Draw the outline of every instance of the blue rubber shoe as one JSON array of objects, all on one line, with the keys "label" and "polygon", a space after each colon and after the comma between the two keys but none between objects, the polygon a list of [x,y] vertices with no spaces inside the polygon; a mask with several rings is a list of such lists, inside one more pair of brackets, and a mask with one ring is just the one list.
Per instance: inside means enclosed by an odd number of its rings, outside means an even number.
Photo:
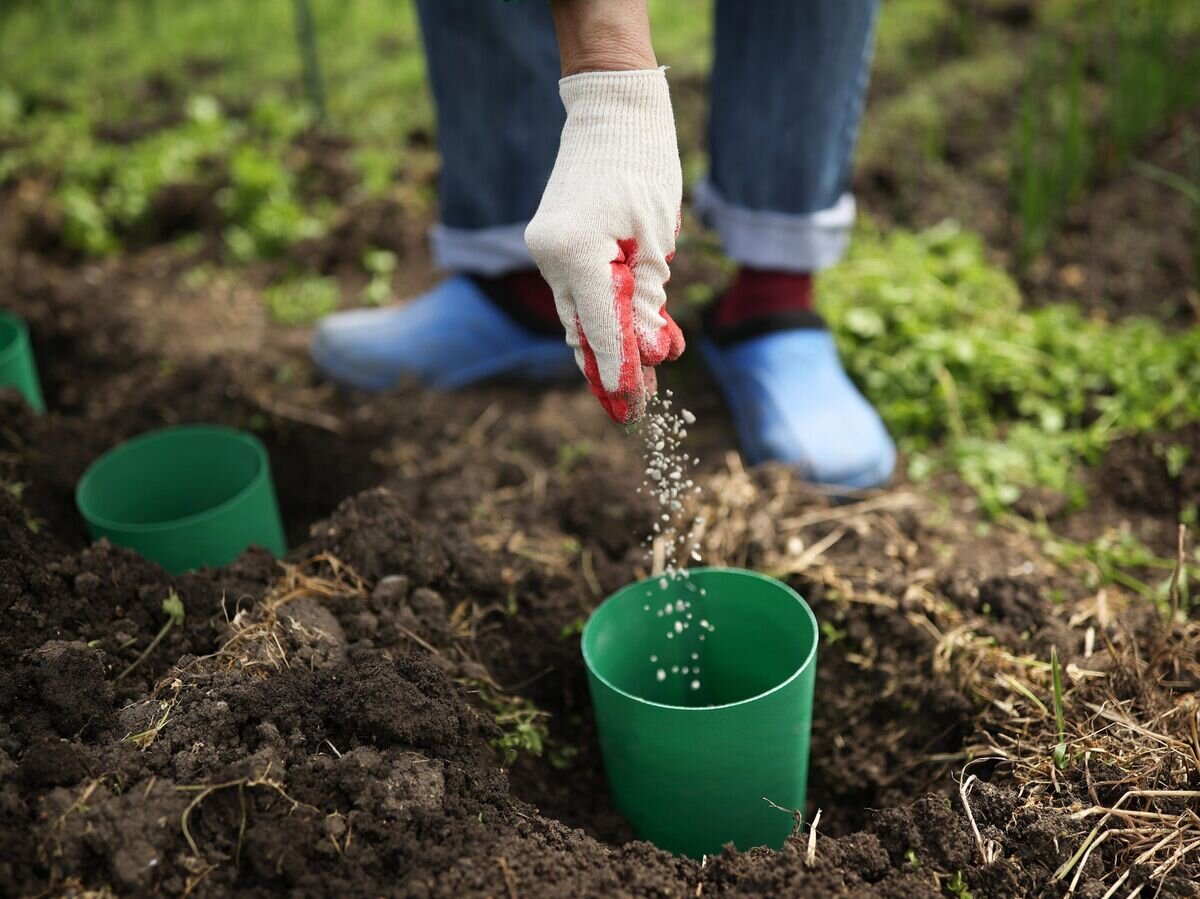
[{"label": "blue rubber shoe", "polygon": [[367,390],[384,390],[395,386],[400,379],[413,376],[426,386],[446,390],[458,389],[487,379],[503,377],[543,381],[579,375],[573,354],[562,338],[536,334],[522,327],[494,305],[470,277],[456,276],[411,302],[398,307],[354,310],[327,316],[318,325],[310,347],[313,360],[326,376],[343,384]]},{"label": "blue rubber shoe", "polygon": [[704,336],[699,342],[703,356],[725,395],[746,460],[752,464],[772,460],[795,466],[807,480],[824,485],[860,490],[885,485],[895,466],[896,448],[876,411],[847,376],[841,364],[832,336],[824,329],[792,329],[753,337],[723,346]]}]

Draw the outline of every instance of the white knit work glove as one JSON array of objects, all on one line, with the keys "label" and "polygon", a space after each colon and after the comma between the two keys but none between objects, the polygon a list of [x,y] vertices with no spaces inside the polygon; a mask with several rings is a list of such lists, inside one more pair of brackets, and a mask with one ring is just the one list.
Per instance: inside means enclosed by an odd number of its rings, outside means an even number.
[{"label": "white knit work glove", "polygon": [[647,398],[657,389],[653,365],[678,358],[684,349],[683,334],[665,310],[667,282],[679,224],[682,182],[674,121],[664,68],[648,70],[583,73],[560,80],[560,94],[567,113],[556,163],[536,213],[524,233],[528,249],[554,294],[557,310],[578,364],[607,413],[620,424],[636,421],[643,415]]}]

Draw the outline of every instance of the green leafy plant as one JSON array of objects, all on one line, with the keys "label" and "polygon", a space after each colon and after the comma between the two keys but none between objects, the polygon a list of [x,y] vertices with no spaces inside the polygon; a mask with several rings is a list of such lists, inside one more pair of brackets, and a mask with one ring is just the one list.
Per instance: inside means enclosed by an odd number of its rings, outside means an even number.
[{"label": "green leafy plant", "polygon": [[483,688],[479,696],[492,712],[495,722],[501,730],[501,735],[492,741],[492,745],[501,752],[505,765],[511,765],[521,752],[541,756],[546,746],[549,734],[547,722],[549,716],[526,698],[497,693]]},{"label": "green leafy plant", "polygon": [[1079,476],[1082,466],[1097,462],[1114,438],[1176,427],[1200,416],[1200,395],[1188,386],[1200,381],[1200,329],[1169,333],[1152,320],[1133,318],[1114,323],[1088,317],[1069,304],[1023,310],[1017,288],[1009,275],[986,261],[979,239],[950,222],[917,234],[896,230],[884,237],[864,228],[845,262],[826,273],[823,309],[839,340],[847,369],[878,409],[903,450],[911,455],[923,474],[942,466],[956,470],[976,492],[986,513],[998,516],[1030,486],[1059,490],[1076,506],[1086,498]]},{"label": "green leafy plant", "polygon": [[954,875],[947,880],[944,886],[948,894],[959,899],[973,899],[973,895],[962,877],[961,871],[956,871]]},{"label": "green leafy plant", "polygon": [[389,301],[392,294],[391,279],[397,265],[396,255],[388,250],[372,249],[364,252],[363,265],[371,277],[362,297],[364,304],[372,306],[379,306]]},{"label": "green leafy plant", "polygon": [[336,281],[327,277],[298,277],[289,279],[268,288],[263,297],[273,320],[286,325],[300,325],[311,324],[337,309],[340,297],[340,290]]},{"label": "green leafy plant", "polygon": [[29,169],[53,171],[59,182],[55,197],[63,219],[63,239],[66,244],[89,255],[103,255],[119,249],[121,235],[136,234],[150,214],[153,197],[166,186],[196,179],[205,160],[222,154],[236,139],[239,128],[222,117],[217,101],[201,96],[189,100],[185,122],[159,131],[123,147],[94,142],[89,134],[77,130],[74,120],[64,119],[10,163],[14,170]]},{"label": "green leafy plant", "polygon": [[563,627],[560,631],[560,639],[572,639],[581,635],[584,629],[586,622],[584,618],[580,617],[575,619]]},{"label": "green leafy plant", "polygon": [[838,628],[832,621],[825,619],[821,621],[819,628],[821,635],[824,637],[828,645],[832,646],[840,642],[848,637],[848,631]]},{"label": "green leafy plant", "polygon": [[242,262],[275,256],[288,246],[300,240],[318,237],[323,234],[328,210],[309,212],[298,197],[294,174],[287,169],[279,153],[251,144],[243,144],[235,150],[229,164],[230,185],[222,194],[221,205],[231,222],[224,235],[227,246],[234,259]]},{"label": "green leafy plant", "polygon": [[67,184],[57,192],[57,199],[63,218],[63,239],[66,244],[89,255],[104,255],[119,248],[120,242],[112,232],[109,219],[96,196],[82,186]]}]

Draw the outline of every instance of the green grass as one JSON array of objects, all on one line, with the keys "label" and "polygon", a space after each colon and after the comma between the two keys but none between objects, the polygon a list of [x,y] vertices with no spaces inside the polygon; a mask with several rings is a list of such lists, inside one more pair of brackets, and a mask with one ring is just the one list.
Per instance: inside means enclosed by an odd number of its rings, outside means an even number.
[{"label": "green grass", "polygon": [[872,400],[911,460],[910,475],[920,478],[939,466],[954,469],[976,490],[986,511],[997,516],[1029,486],[1050,487],[1064,492],[1075,505],[1083,504],[1082,466],[1099,460],[1111,440],[1124,435],[1169,429],[1200,417],[1200,395],[1190,386],[1200,382],[1200,329],[1169,333],[1153,320],[1134,318],[1117,323],[1086,317],[1077,307],[1062,304],[1024,310],[1015,284],[1004,271],[986,262],[978,238],[949,223],[919,234],[897,231],[885,237],[865,229],[856,238],[847,261],[823,276],[822,309],[838,333],[849,370]]},{"label": "green grass", "polygon": [[1056,730],[1058,740],[1053,751],[1053,757],[1056,767],[1064,771],[1069,764],[1070,758],[1067,742],[1064,709],[1062,672],[1056,648],[1051,646],[1051,662],[1053,695],[1052,696]]},{"label": "green grass", "polygon": [[[138,92],[154,77],[186,95],[201,90],[229,100],[253,101],[264,91],[298,94],[302,75],[301,56],[295,40],[291,0],[249,3],[232,0],[184,0],[170,3],[141,0],[78,0],[67,3],[23,3],[0,20],[5,46],[0,58],[0,82],[34,98],[53,98],[102,120],[118,120],[138,112],[145,99]],[[414,10],[410,3],[376,0],[348,4],[324,0],[312,3],[333,126],[365,137],[402,134],[414,123],[427,125],[431,118]]]},{"label": "green grass", "polygon": [[1119,174],[1146,139],[1175,114],[1200,102],[1200,16],[1192,0],[1114,0],[1102,3],[1076,0],[1072,16],[1064,16],[1065,3],[1052,4],[1026,76],[1019,124],[1012,145],[1013,196],[1021,229],[1021,261],[1026,264],[1042,250],[1065,211],[1094,177]]},{"label": "green grass", "polygon": [[[264,92],[296,98],[303,96],[303,55],[296,39],[292,0],[170,0],[26,0],[0,10],[0,131],[16,110],[35,109],[50,100],[103,122],[144,114],[147,105],[146,88],[152,79],[182,94],[209,93],[231,102],[256,103]],[[395,145],[414,129],[430,129],[433,117],[414,5],[400,0],[312,0],[313,21],[330,127],[362,142]],[[657,50],[664,61],[686,73],[703,70],[710,64],[711,2],[680,4],[667,0],[651,0]]]},{"label": "green grass", "polygon": [[[1065,64],[1056,59],[1053,39],[1046,37],[1035,53],[1023,94],[1016,136],[1017,163],[1012,167],[1017,214],[1021,225],[1020,256],[1022,264],[1026,264],[1043,249],[1065,208],[1081,195],[1091,170],[1094,138],[1090,131],[1084,108],[1084,51],[1076,46]],[[1046,83],[1057,84],[1057,89],[1046,91]],[[1065,72],[1058,72],[1056,66],[1065,65]]]}]

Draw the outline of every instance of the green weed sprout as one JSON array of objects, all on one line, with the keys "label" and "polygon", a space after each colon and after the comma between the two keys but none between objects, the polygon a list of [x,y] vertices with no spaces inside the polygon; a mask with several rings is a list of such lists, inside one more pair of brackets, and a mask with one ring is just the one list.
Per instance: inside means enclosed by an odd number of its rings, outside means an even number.
[{"label": "green weed sprout", "polygon": [[962,877],[961,871],[956,871],[954,875],[946,882],[945,887],[948,893],[956,899],[974,899],[973,895]]},{"label": "green weed sprout", "polygon": [[113,682],[119,682],[127,676],[148,657],[173,627],[182,627],[185,619],[185,610],[183,602],[176,592],[172,590],[162,603],[161,609],[168,617],[164,625],[141,654],[115,678]]},{"label": "green weed sprout", "polygon": [[511,765],[522,751],[540,757],[543,753],[550,733],[546,722],[549,716],[526,698],[495,693],[483,688],[480,693],[480,697],[493,713],[494,721],[501,730],[501,735],[492,741],[492,745],[502,753],[504,766]]},{"label": "green weed sprout", "polygon": [[1056,648],[1052,646],[1051,653],[1051,664],[1053,687],[1053,703],[1058,741],[1054,749],[1053,754],[1055,765],[1061,770],[1065,770],[1069,763],[1069,753],[1067,744],[1063,697],[1063,688],[1062,673]]}]

